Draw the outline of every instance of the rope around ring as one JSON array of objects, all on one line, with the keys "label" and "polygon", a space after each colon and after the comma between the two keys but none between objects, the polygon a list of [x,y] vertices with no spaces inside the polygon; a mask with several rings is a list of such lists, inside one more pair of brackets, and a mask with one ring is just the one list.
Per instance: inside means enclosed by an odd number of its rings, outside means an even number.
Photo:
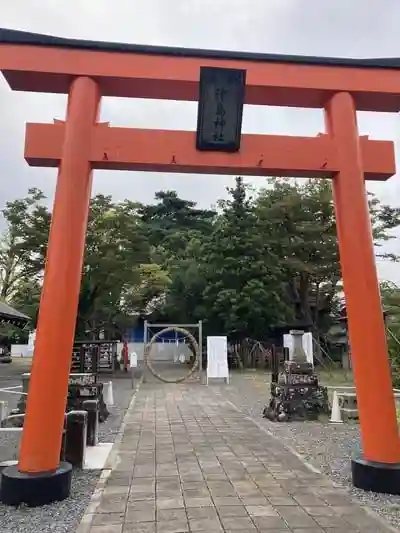
[{"label": "rope around ring", "polygon": [[[186,380],[192,376],[198,367],[200,355],[199,346],[194,336],[188,331],[186,329],[174,326],[170,326],[154,334],[149,343],[145,346],[144,355],[145,364],[153,376],[165,383],[179,383]],[[168,379],[157,373],[152,365],[151,350],[153,345],[160,336],[169,332],[176,332],[181,333],[187,337],[188,337],[193,347],[195,354],[195,358],[192,367],[186,375],[180,378],[174,379]]]}]

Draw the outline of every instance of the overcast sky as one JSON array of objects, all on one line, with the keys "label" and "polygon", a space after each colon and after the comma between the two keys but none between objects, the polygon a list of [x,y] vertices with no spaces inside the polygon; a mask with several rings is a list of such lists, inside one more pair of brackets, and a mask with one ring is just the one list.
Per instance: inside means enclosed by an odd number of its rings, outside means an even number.
[{"label": "overcast sky", "polygon": [[[66,37],[136,43],[260,52],[351,57],[400,57],[400,0],[67,0],[0,0],[0,26]],[[55,183],[55,170],[28,168],[23,159],[25,121],[50,122],[54,118],[64,118],[66,97],[62,95],[46,95],[11,92],[0,75],[0,208],[8,200],[23,196],[29,187],[38,186],[52,199]],[[117,199],[129,198],[146,202],[151,201],[155,191],[168,188],[177,190],[182,197],[195,200],[203,206],[209,206],[225,195],[225,187],[233,182],[231,177],[97,171],[95,175],[94,193],[112,194]],[[101,119],[122,126],[194,130],[196,126],[196,104],[184,102],[166,102],[107,98],[103,101]],[[322,111],[245,106],[243,130],[248,133],[262,133],[314,135],[323,130]],[[359,113],[360,132],[378,139],[396,140],[398,160],[400,143],[398,116],[386,114]],[[384,202],[400,206],[400,180],[395,176],[388,182],[369,186]],[[400,266],[377,263],[381,277],[400,282]],[[390,244],[390,250],[400,253],[400,240]],[[261,178],[253,178],[252,183],[261,184]]]}]

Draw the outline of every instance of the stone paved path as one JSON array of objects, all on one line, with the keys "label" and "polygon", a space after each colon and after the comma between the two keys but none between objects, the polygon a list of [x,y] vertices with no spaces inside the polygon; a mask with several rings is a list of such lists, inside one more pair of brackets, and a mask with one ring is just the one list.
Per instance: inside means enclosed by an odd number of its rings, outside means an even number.
[{"label": "stone paved path", "polygon": [[133,410],[129,417],[119,451],[119,462],[108,478],[105,489],[92,521],[91,533],[151,533],[224,532],[315,533],[382,533],[390,531],[359,506],[351,502],[345,490],[337,487],[321,475],[313,472],[279,442],[238,411],[211,387],[206,387],[198,384],[182,385],[149,384],[142,385]]}]

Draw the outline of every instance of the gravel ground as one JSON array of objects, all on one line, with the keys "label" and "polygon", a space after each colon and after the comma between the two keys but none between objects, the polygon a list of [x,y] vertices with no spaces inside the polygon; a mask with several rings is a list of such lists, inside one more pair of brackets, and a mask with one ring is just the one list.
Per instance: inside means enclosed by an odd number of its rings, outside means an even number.
[{"label": "gravel ground", "polygon": [[269,394],[269,386],[266,382],[267,377],[249,373],[242,375],[234,373],[229,386],[221,386],[221,391],[228,400],[245,413],[258,421],[264,427],[288,446],[303,456],[305,460],[315,466],[335,482],[349,489],[350,496],[363,505],[367,505],[380,515],[385,518],[400,531],[400,497],[361,491],[353,487],[351,483],[350,456],[360,449],[360,441],[359,426],[355,424],[334,425],[320,422],[309,422],[273,423],[261,417],[262,411],[267,401]]},{"label": "gravel ground", "polygon": [[[86,472],[74,470],[71,497],[62,502],[37,508],[30,508],[23,506],[17,509],[4,506],[0,504],[0,533],[33,533],[37,532],[46,533],[74,533],[87,507],[100,475],[100,471]],[[117,378],[113,380],[113,387],[115,407],[110,408],[111,413],[106,422],[100,425],[99,437],[101,442],[114,442],[119,429],[132,397],[131,379]],[[3,443],[0,442],[0,449]]]}]

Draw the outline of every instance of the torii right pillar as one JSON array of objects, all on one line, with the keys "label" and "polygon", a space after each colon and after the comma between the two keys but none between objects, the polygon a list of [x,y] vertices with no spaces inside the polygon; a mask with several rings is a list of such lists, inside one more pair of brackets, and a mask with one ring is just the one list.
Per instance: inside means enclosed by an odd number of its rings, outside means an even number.
[{"label": "torii right pillar", "polygon": [[346,303],[350,344],[361,430],[362,455],[352,458],[352,475],[354,485],[360,489],[400,495],[400,441],[388,354],[388,349],[375,258],[371,224],[364,178],[355,103],[352,94],[341,92],[334,95],[325,108],[327,130],[333,139],[337,150],[340,171],[333,177],[333,191],[340,256]]}]

